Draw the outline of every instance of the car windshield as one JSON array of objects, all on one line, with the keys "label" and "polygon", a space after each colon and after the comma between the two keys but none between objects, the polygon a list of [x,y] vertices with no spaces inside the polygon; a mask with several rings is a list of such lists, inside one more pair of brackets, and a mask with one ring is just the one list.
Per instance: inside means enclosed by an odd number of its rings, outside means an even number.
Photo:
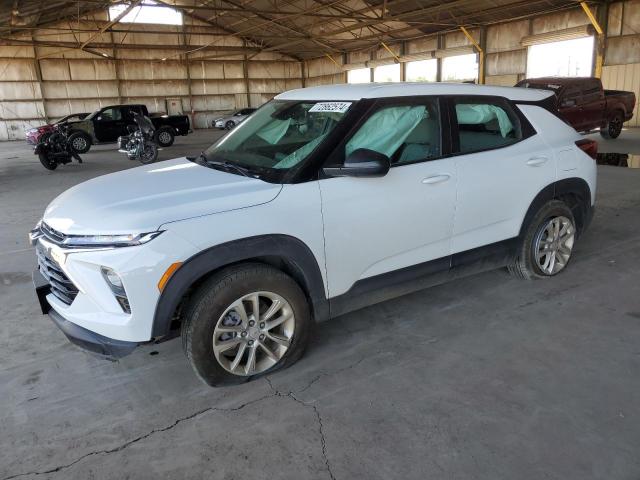
[{"label": "car windshield", "polygon": [[283,173],[303,163],[340,122],[350,107],[352,102],[286,101],[274,100],[260,108],[245,121],[205,151],[202,160],[210,165],[223,163],[238,166],[254,174],[281,177]]}]

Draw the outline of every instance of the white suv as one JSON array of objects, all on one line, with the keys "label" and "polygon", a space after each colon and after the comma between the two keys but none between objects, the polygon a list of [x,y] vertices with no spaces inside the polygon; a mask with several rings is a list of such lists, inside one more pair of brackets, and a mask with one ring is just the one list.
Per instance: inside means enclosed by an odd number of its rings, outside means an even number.
[{"label": "white suv", "polygon": [[562,272],[570,259],[575,242],[592,219],[596,188],[595,143],[580,136],[551,112],[553,92],[460,84],[374,84],[318,87],[284,92],[196,158],[183,158],[102,176],[73,187],[52,201],[31,237],[37,251],[38,265],[34,278],[41,307],[73,342],[105,355],[125,355],[139,344],[182,336],[184,349],[197,375],[209,385],[238,383],[292,364],[302,355],[315,322],[470,273],[506,266],[521,278],[546,277]]}]

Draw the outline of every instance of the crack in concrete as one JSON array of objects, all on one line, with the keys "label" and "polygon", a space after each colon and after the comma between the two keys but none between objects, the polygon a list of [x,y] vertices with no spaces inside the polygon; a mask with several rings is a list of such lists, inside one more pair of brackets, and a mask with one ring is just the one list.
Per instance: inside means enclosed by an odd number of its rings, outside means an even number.
[{"label": "crack in concrete", "polygon": [[[315,405],[304,402],[295,396],[294,392],[290,391],[286,393],[280,391],[274,387],[271,381],[268,377],[263,377],[271,389],[274,393],[274,396],[291,398],[292,400],[306,408],[310,408],[313,409],[317,422],[320,436],[322,455],[326,466],[327,472],[331,480],[336,480],[331,467],[327,454],[327,447],[323,424],[321,415],[318,409]],[[307,388],[313,383],[319,379],[323,374],[313,379]]]},{"label": "crack in concrete", "polygon": [[[134,438],[116,447],[109,449],[98,450],[87,453],[79,457],[73,461],[47,470],[18,473],[4,477],[0,480],[11,480],[20,477],[46,475],[59,472],[71,467],[89,457],[100,455],[106,455],[119,452],[138,442],[158,433],[164,432],[172,429],[181,423],[195,418],[210,412],[234,412],[269,398],[278,397],[288,397],[306,408],[313,408],[318,423],[322,450],[322,455],[329,475],[331,480],[335,480],[327,455],[327,447],[322,418],[318,409],[316,406],[305,402],[296,397],[293,391],[285,393],[276,389],[268,377],[264,377],[273,393],[231,408],[208,407],[195,412],[187,416],[179,418],[169,425],[161,428],[154,429],[147,433]],[[314,377],[305,387],[299,390],[298,394],[307,390],[315,383],[325,376],[334,375],[355,367],[369,357],[363,357],[350,365],[329,373],[323,372]]]},{"label": "crack in concrete", "polygon": [[57,473],[71,467],[76,464],[89,457],[99,455],[117,453],[140,441],[150,437],[155,434],[167,431],[172,429],[181,423],[203,415],[210,412],[234,412],[267,399],[282,395],[274,393],[244,403],[236,407],[227,408],[209,407],[199,410],[187,416],[179,418],[169,425],[161,428],[154,429],[147,433],[134,438],[114,448],[94,451],[88,453],[67,464],[62,465],[46,470],[20,473],[1,478],[3,480],[10,480],[21,477],[28,476],[36,476]]},{"label": "crack in concrete", "polygon": [[372,357],[366,356],[361,358],[352,364],[334,371],[332,372],[322,372],[312,379],[306,386],[299,390],[298,390],[297,394],[303,393],[307,390],[314,384],[322,378],[326,376],[335,375],[350,369],[354,368],[367,359]]}]

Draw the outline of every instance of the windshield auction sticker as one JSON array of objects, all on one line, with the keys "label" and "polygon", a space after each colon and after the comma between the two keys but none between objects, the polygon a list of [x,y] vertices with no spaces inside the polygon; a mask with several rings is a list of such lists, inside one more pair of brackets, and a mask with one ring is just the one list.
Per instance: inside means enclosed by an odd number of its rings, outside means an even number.
[{"label": "windshield auction sticker", "polygon": [[309,112],[322,112],[345,113],[352,104],[351,102],[319,102],[321,103],[316,103],[313,107],[309,109]]}]

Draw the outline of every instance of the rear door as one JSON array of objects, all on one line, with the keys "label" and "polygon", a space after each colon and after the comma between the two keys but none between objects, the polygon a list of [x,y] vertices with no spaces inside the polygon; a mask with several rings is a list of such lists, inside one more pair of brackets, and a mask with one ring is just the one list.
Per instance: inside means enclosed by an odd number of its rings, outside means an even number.
[{"label": "rear door", "polygon": [[458,184],[458,196],[452,240],[452,253],[459,253],[512,238],[518,235],[525,214],[535,196],[545,187],[554,181],[556,176],[556,166],[553,154],[516,106],[504,98],[479,96],[451,97],[449,106],[452,123],[452,133]]},{"label": "rear door", "polygon": [[605,109],[605,104],[604,93],[600,79],[595,78],[593,79],[589,79],[584,82],[582,92],[582,114],[584,123],[582,127],[585,130],[590,130],[602,126]]},{"label": "rear door", "polygon": [[357,149],[364,148],[384,154],[391,158],[392,166],[386,176],[377,178],[338,177],[321,179],[319,183],[322,199],[327,268],[330,296],[334,297],[347,292],[356,282],[432,261],[423,267],[431,273],[448,271],[450,264],[450,245],[456,194],[455,161],[443,155],[443,132],[439,100],[433,97],[419,97],[412,99],[394,99],[378,102],[354,131],[338,148],[330,162],[331,166],[340,166],[347,155]]},{"label": "rear door", "polygon": [[578,131],[582,130],[586,124],[584,117],[584,109],[582,92],[582,88],[577,84],[572,83],[566,86],[560,95],[559,104],[559,112],[562,118],[569,123],[572,127]]}]

